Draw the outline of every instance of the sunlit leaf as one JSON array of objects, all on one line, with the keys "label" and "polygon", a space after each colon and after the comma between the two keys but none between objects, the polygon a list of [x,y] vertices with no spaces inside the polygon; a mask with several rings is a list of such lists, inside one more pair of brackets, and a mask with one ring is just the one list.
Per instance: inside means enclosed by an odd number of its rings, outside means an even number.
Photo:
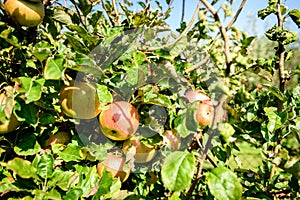
[{"label": "sunlit leaf", "polygon": [[19,176],[25,179],[32,178],[37,178],[36,171],[36,170],[32,165],[30,161],[26,160],[17,157],[7,162],[7,168],[11,170]]},{"label": "sunlit leaf", "polygon": [[43,178],[45,179],[49,179],[53,174],[54,168],[54,159],[52,155],[48,153],[43,153],[40,157],[37,166],[37,174]]},{"label": "sunlit leaf", "polygon": [[209,189],[211,193],[216,199],[221,200],[227,199],[228,200],[236,200],[241,198],[242,194],[242,186],[239,181],[235,174],[227,168],[225,167],[218,167],[214,169],[211,172],[207,173],[206,177]]},{"label": "sunlit leaf", "polygon": [[61,152],[59,152],[59,156],[65,161],[68,162],[73,161],[77,161],[77,162],[83,159],[82,158],[80,155],[80,151],[81,147],[76,144],[71,143]]},{"label": "sunlit leaf", "polygon": [[165,160],[162,167],[161,174],[162,180],[166,188],[167,188],[172,191],[182,191],[186,189],[190,186],[195,170],[195,158],[193,154],[186,151],[182,152],[183,151],[178,151],[171,153]]},{"label": "sunlit leaf", "polygon": [[65,59],[61,56],[58,56],[53,58],[51,57],[47,60],[44,71],[44,76],[46,80],[59,80],[62,76],[62,72],[65,67],[64,68],[65,63]]}]

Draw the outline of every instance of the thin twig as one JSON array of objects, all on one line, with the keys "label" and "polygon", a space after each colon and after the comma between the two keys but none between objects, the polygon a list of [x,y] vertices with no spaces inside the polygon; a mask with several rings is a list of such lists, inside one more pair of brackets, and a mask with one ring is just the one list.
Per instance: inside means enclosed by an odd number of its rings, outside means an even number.
[{"label": "thin twig", "polygon": [[117,25],[120,25],[121,21],[120,23],[121,18],[117,8],[116,0],[112,0],[112,2],[114,9],[115,14],[117,18],[116,23],[117,21]]},{"label": "thin twig", "polygon": [[227,31],[230,29],[237,19],[243,8],[247,0],[243,0],[240,5],[235,15],[229,23],[226,28],[226,32]]},{"label": "thin twig", "polygon": [[[277,67],[279,71],[279,90],[283,93],[285,89],[285,84],[286,78],[284,73],[284,69],[285,53],[286,53],[284,45],[279,41],[278,44],[278,49],[277,51],[279,55],[279,60],[277,64],[278,65]],[[284,19],[281,12],[281,4],[282,4],[281,0],[278,0],[277,9],[277,15],[278,27],[283,28],[283,25]],[[280,100],[279,99],[278,106],[278,112],[281,112],[283,107],[283,102]]]},{"label": "thin twig", "polygon": [[104,0],[101,0],[102,6],[108,16],[109,19],[111,23],[111,25],[114,25],[115,24],[109,12],[108,11],[108,10],[105,4]]},{"label": "thin twig", "polygon": [[185,11],[185,0],[182,0],[182,10],[181,23],[184,21]]},{"label": "thin twig", "polygon": [[195,70],[199,68],[203,65],[207,63],[208,62],[210,58],[210,54],[207,54],[203,60],[202,60],[198,63],[197,63],[191,67],[186,69],[185,71],[186,73],[190,73]]},{"label": "thin twig", "polygon": [[85,22],[83,21],[81,13],[75,1],[73,0],[70,1],[73,3],[73,4],[75,8],[78,15],[80,21],[83,26],[87,31],[88,28],[86,26]]},{"label": "thin twig", "polygon": [[200,0],[207,8],[213,15],[215,19],[215,20],[219,25],[219,29],[222,37],[224,41],[224,52],[226,63],[226,76],[229,77],[231,72],[231,68],[232,60],[230,53],[229,37],[228,37],[226,29],[223,27],[219,16],[217,10],[206,0]]}]

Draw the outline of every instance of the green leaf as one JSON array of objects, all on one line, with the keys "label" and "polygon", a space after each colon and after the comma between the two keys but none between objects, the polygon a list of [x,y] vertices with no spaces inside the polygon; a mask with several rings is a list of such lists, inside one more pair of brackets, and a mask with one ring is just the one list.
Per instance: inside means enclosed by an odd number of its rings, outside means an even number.
[{"label": "green leaf", "polygon": [[48,187],[53,187],[57,186],[64,191],[68,191],[72,185],[76,183],[76,179],[78,179],[78,174],[75,172],[67,171],[63,171],[59,168],[56,168],[54,171],[52,176],[48,183]]},{"label": "green leaf", "polygon": [[11,170],[19,176],[25,179],[33,178],[37,178],[36,171],[36,170],[32,165],[30,161],[26,160],[17,157],[7,162],[7,168]]},{"label": "green leaf", "polygon": [[181,39],[177,42],[176,42],[174,46],[173,45],[170,51],[170,55],[174,57],[172,58],[174,58],[178,56],[186,49],[188,41],[187,42],[187,37],[184,37]]},{"label": "green leaf", "polygon": [[241,199],[242,193],[242,186],[239,181],[239,180],[234,173],[225,167],[218,167],[214,169],[211,172],[207,173],[206,177],[209,189],[211,193],[216,199],[221,200],[234,200]]},{"label": "green leaf", "polygon": [[223,137],[226,142],[229,142],[229,138],[235,133],[235,129],[233,128],[231,124],[227,123],[219,123],[218,128],[219,131],[221,136]]},{"label": "green leaf", "polygon": [[45,179],[48,179],[52,177],[54,169],[54,159],[52,155],[48,153],[43,153],[40,157],[37,166],[37,174],[40,176]]},{"label": "green leaf", "polygon": [[69,14],[68,12],[67,14],[67,8],[60,7],[56,6],[53,12],[54,12],[52,16],[53,19],[60,22],[64,24],[71,24],[73,23],[71,18]]},{"label": "green leaf", "polygon": [[42,78],[38,79],[26,77],[20,77],[16,79],[15,80],[20,87],[19,88],[19,92],[21,93],[25,93],[25,101],[27,104],[34,101],[38,101],[41,97],[42,91],[45,81],[46,80]]},{"label": "green leaf", "polygon": [[61,158],[65,161],[67,162],[74,161],[78,162],[82,160],[81,156],[80,155],[80,151],[81,147],[76,144],[72,143],[69,143],[67,147],[63,151],[58,153]]},{"label": "green leaf", "polygon": [[70,199],[74,200],[72,199],[76,200],[80,198],[81,197],[82,197],[83,192],[81,188],[73,188],[69,190],[68,191],[64,197],[63,195],[63,200],[72,200]]},{"label": "green leaf", "polygon": [[27,133],[20,134],[17,143],[14,147],[14,149],[15,153],[21,156],[24,156],[35,155],[39,152],[41,148],[39,144],[36,139],[35,135],[31,132],[25,132]]},{"label": "green leaf", "polygon": [[272,133],[282,126],[282,125],[287,119],[287,114],[284,112],[279,113],[277,112],[277,108],[273,107],[265,107],[264,110],[267,116],[268,116],[268,121],[269,119],[267,126],[268,131],[270,131]]},{"label": "green leaf", "polygon": [[269,84],[262,84],[264,88],[265,88],[274,95],[280,100],[282,101],[286,101],[286,97],[284,95],[278,88],[273,86]]},{"label": "green leaf", "polygon": [[16,99],[18,104],[16,104],[16,113],[18,117],[24,121],[25,121],[29,124],[35,125],[38,121],[37,119],[37,115],[39,108],[39,107],[34,104],[26,104],[22,99],[18,98],[19,99]]},{"label": "green leaf", "polygon": [[99,177],[97,171],[96,166],[91,167],[78,165],[74,167],[75,168],[79,175],[79,181],[76,187],[81,188],[83,193],[82,194],[83,197],[89,197],[91,192],[95,187],[99,179]]},{"label": "green leaf", "polygon": [[14,37],[13,30],[14,29],[10,29],[8,28],[1,32],[0,37],[1,38],[3,39],[10,44],[17,47],[17,48],[21,48],[21,45],[20,45],[17,37],[15,35]]},{"label": "green leaf", "polygon": [[72,32],[64,32],[65,37],[66,35],[67,40],[74,50],[78,52],[85,53],[89,53],[89,50],[82,40],[81,38],[80,38]]},{"label": "green leaf", "polygon": [[110,192],[110,188],[113,182],[113,178],[111,173],[105,170],[102,170],[102,174],[101,181],[100,179],[98,186],[99,184],[99,187],[97,191],[93,197],[93,200],[97,200],[101,198],[100,197],[104,195],[109,193]]},{"label": "green leaf", "polygon": [[97,93],[100,103],[101,109],[105,108],[107,104],[111,103],[113,100],[112,94],[109,91],[108,87],[104,85],[97,84],[96,87]]},{"label": "green leaf", "polygon": [[166,188],[167,188],[171,191],[182,191],[186,189],[190,186],[195,170],[195,158],[193,154],[189,152],[185,151],[184,152],[180,151],[175,151],[177,152],[172,152],[165,160],[162,166],[161,174],[162,180]]},{"label": "green leaf", "polygon": [[65,67],[64,68],[65,62],[65,58],[61,56],[56,56],[55,58],[51,57],[47,60],[44,71],[44,78],[47,80],[57,80],[61,79],[62,75],[62,72]]},{"label": "green leaf", "polygon": [[48,199],[55,200],[61,200],[61,196],[59,192],[57,190],[53,189],[49,191],[46,191],[46,192],[42,190],[38,190],[38,189],[32,192],[35,196],[34,200],[44,200]]},{"label": "green leaf", "polygon": [[44,41],[41,41],[36,44],[35,44],[32,54],[33,52],[33,54],[41,63],[46,59],[52,54],[52,47],[48,42]]},{"label": "green leaf", "polygon": [[293,21],[298,27],[299,29],[300,27],[300,11],[298,9],[294,9],[289,12],[289,16],[291,17]]}]

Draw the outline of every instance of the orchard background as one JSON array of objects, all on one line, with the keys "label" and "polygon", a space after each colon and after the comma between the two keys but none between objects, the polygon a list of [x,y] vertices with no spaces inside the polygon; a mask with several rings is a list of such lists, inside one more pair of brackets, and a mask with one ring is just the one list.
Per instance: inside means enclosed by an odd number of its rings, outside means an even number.
[{"label": "orchard background", "polygon": [[[296,199],[300,197],[299,190],[300,164],[299,160],[300,120],[300,90],[299,81],[300,65],[299,32],[290,30],[285,26],[287,22],[300,27],[300,12],[296,9],[287,7],[284,0],[265,0],[265,8],[256,13],[262,21],[271,16],[276,16],[273,26],[262,36],[250,35],[234,26],[243,9],[246,1],[218,0],[182,1],[186,4],[195,4],[191,21],[182,20],[175,31],[165,22],[172,13],[173,0],[159,1],[140,1],[136,2],[108,0],[44,1],[45,15],[37,26],[27,27],[21,25],[5,11],[5,4],[1,0],[0,25],[0,75],[1,91],[0,128],[10,122],[15,126],[8,131],[0,130],[0,199],[204,199]],[[124,179],[111,173],[107,169],[99,171],[98,164],[107,158],[112,151],[122,152],[123,141],[112,140],[103,135],[97,116],[90,119],[80,119],[68,116],[61,108],[61,89],[75,82],[85,82],[95,86],[102,113],[112,102],[125,101],[136,107],[139,117],[139,126],[134,135],[147,150],[139,152],[133,148],[127,149],[123,170],[131,173]],[[198,89],[212,99],[214,117],[209,126],[200,126],[196,119],[198,101],[188,103],[185,94]],[[136,162],[138,153],[145,159],[151,154],[152,158],[143,162]],[[172,130],[177,136],[166,137],[165,130]],[[239,5],[237,10],[232,10],[232,4]]]}]

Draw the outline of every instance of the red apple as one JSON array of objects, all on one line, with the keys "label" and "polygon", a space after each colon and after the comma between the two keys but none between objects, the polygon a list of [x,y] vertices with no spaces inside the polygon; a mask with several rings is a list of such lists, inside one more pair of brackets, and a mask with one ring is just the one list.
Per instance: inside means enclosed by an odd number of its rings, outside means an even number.
[{"label": "red apple", "polygon": [[125,170],[124,166],[125,162],[125,156],[111,153],[109,153],[105,159],[102,162],[98,163],[97,168],[98,174],[101,179],[102,175],[104,169],[112,174],[112,177],[116,178],[120,178],[121,182],[122,182],[126,181],[130,173],[129,167],[128,170]]},{"label": "red apple", "polygon": [[118,141],[126,140],[127,139],[135,133],[139,125],[139,116],[137,111],[133,105],[127,102],[123,101],[118,101],[110,104],[109,105],[107,110],[103,110],[100,114],[99,119],[100,126],[104,135],[110,139]]},{"label": "red apple", "polygon": [[199,101],[197,110],[196,115],[196,119],[199,123],[201,127],[204,127],[209,125],[212,123],[214,114],[214,109],[213,104],[211,100],[207,95],[200,91],[200,90],[197,89],[193,91],[190,91],[186,93],[187,103],[192,103],[196,101]]},{"label": "red apple", "polygon": [[31,27],[35,27],[36,26],[42,21],[45,15],[44,5],[43,4],[41,0],[40,1],[36,0],[32,1],[22,0],[6,0],[5,5],[5,9],[8,14],[12,19],[14,21],[23,26]]},{"label": "red apple", "polygon": [[[126,154],[130,153],[129,148],[134,147],[135,149],[135,154],[131,156],[134,156],[134,162],[137,163],[146,163],[151,161],[152,160],[153,160],[157,153],[155,147],[151,146],[151,147],[146,145],[139,140],[138,138],[133,137],[123,142],[123,152]],[[126,156],[128,156],[127,154]]]},{"label": "red apple", "polygon": [[7,96],[3,93],[1,93],[0,96],[0,107],[5,106],[4,109],[4,114],[5,114],[7,119],[4,121],[0,121],[0,134],[3,134],[11,132],[15,130],[20,124],[16,117],[12,112],[12,110],[8,109],[6,106],[7,100]]},{"label": "red apple", "polygon": [[100,104],[96,90],[91,84],[83,82],[75,82],[71,84],[73,85],[63,87],[61,91],[60,92],[60,101],[62,109],[65,114],[70,117],[82,119],[90,119],[95,117],[99,114],[101,110],[100,108]]},{"label": "red apple", "polygon": [[179,149],[181,144],[181,141],[180,136],[176,133],[174,129],[170,130],[165,130],[163,134],[163,139],[164,143],[168,149],[169,149],[173,151],[175,151]]},{"label": "red apple", "polygon": [[208,100],[200,102],[199,101],[198,108],[196,114],[196,118],[199,123],[201,127],[204,127],[209,125],[212,124],[214,114],[214,110],[213,106],[212,101]]},{"label": "red apple", "polygon": [[203,101],[210,100],[210,96],[209,98],[208,96],[198,89],[192,91],[188,91],[185,95],[187,99],[186,103],[191,103],[197,101]]}]

